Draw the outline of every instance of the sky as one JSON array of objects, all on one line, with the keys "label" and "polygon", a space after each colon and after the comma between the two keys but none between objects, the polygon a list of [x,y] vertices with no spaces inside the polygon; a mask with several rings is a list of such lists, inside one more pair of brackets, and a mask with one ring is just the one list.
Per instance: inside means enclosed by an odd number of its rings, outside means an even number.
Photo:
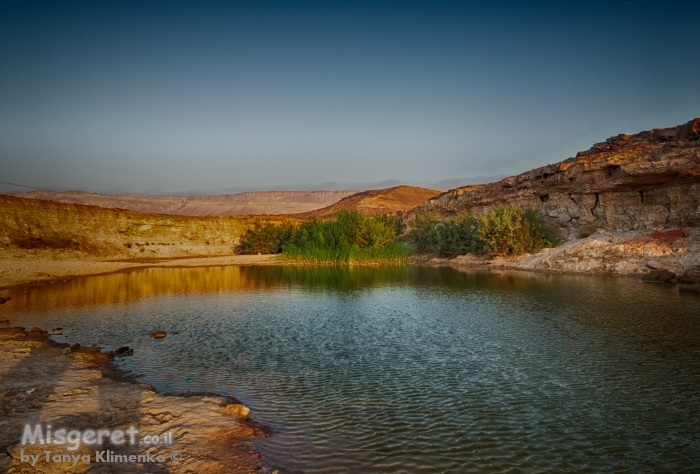
[{"label": "sky", "polygon": [[[446,188],[464,182],[489,180],[567,159],[610,136],[678,125],[700,116],[700,1],[667,2],[630,0],[526,2],[397,2],[255,2],[69,1],[0,0],[0,180],[48,189],[159,194],[201,194],[274,189],[358,189],[400,183]],[[23,190],[2,184],[0,192]]]}]

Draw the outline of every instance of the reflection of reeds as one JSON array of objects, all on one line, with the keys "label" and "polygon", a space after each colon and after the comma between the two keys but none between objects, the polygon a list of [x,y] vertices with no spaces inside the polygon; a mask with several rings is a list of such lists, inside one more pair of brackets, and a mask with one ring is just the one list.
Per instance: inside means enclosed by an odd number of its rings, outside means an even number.
[{"label": "reflection of reeds", "polygon": [[341,265],[322,265],[320,266],[259,266],[243,267],[242,270],[249,279],[258,281],[262,284],[271,287],[282,285],[287,286],[298,286],[303,288],[324,289],[330,289],[342,291],[356,290],[405,280],[411,269],[403,265],[397,266],[388,265],[379,267],[359,266],[352,267]]}]

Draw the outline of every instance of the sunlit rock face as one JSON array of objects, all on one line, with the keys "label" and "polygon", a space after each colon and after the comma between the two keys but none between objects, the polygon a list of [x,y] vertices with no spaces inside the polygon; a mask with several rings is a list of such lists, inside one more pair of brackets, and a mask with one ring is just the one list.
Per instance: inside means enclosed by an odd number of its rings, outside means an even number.
[{"label": "sunlit rock face", "polygon": [[503,203],[533,205],[541,209],[552,224],[560,228],[565,236],[577,237],[585,227],[596,227],[612,230],[650,230],[700,226],[700,117],[673,128],[649,130],[635,135],[619,135],[597,144],[571,158],[556,164],[549,165],[494,183],[462,187],[441,194],[411,212],[432,211],[445,217],[466,210],[478,211]]},{"label": "sunlit rock face", "polygon": [[284,216],[203,216],[199,217],[142,213],[123,209],[107,209],[102,207],[1,195],[0,203],[0,257],[35,255],[83,258],[87,256],[96,257],[161,258],[201,255],[199,256],[232,255],[243,234],[257,225],[296,222],[295,218]]}]

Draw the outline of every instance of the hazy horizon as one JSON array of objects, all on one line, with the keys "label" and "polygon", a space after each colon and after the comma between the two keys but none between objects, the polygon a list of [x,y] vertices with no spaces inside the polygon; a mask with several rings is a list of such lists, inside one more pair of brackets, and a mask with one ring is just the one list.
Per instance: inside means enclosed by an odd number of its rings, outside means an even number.
[{"label": "hazy horizon", "polygon": [[[565,159],[613,135],[674,126],[700,116],[699,54],[694,46],[700,26],[700,3],[680,0],[670,8],[651,1],[535,2],[525,5],[519,2],[388,2],[342,3],[210,2],[206,4],[183,2],[56,2],[28,0],[0,3],[0,150],[1,180],[49,189],[177,195],[288,189],[366,189],[382,183],[407,184],[444,189],[519,173]],[[21,188],[2,186],[0,192],[22,192]]]},{"label": "hazy horizon", "polygon": [[494,176],[482,176],[471,178],[456,178],[437,181],[417,181],[407,182],[396,180],[391,180],[360,182],[325,182],[286,186],[248,187],[242,186],[236,187],[205,189],[188,189],[183,191],[173,192],[155,189],[151,192],[140,193],[118,188],[101,190],[70,189],[35,187],[29,187],[20,183],[14,185],[0,182],[0,189],[7,188],[4,192],[15,194],[30,193],[34,191],[71,192],[82,192],[106,194],[138,194],[160,196],[182,196],[236,194],[240,193],[253,192],[295,191],[301,192],[320,191],[361,191],[396,187],[402,185],[412,186],[444,191],[468,185],[488,183],[498,181],[506,177],[504,174]]}]

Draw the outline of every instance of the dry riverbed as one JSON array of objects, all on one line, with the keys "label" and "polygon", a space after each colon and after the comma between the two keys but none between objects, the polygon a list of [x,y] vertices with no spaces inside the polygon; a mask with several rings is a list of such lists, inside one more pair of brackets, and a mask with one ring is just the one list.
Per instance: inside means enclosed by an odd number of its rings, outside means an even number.
[{"label": "dry riverbed", "polygon": [[[252,441],[266,434],[261,427],[247,420],[248,410],[231,398],[213,395],[163,396],[156,393],[150,386],[123,379],[111,363],[113,355],[99,352],[99,348],[86,348],[55,343],[44,334],[8,327],[0,329],[0,472],[15,473],[52,473],[75,472],[104,473],[251,473],[262,472],[263,464],[258,455],[252,451]],[[21,444],[25,424],[41,425],[44,436],[49,424],[54,434],[60,429],[81,431],[107,429],[111,431],[133,428],[139,432],[133,436],[137,443],[132,445],[130,435],[126,435],[123,445],[105,437],[103,446],[82,444],[75,450],[68,450],[69,444]],[[143,444],[154,434],[171,443],[156,445]],[[137,462],[110,462],[115,455],[134,456]],[[152,455],[139,460],[138,456]],[[47,462],[46,451],[51,451]]]}]

